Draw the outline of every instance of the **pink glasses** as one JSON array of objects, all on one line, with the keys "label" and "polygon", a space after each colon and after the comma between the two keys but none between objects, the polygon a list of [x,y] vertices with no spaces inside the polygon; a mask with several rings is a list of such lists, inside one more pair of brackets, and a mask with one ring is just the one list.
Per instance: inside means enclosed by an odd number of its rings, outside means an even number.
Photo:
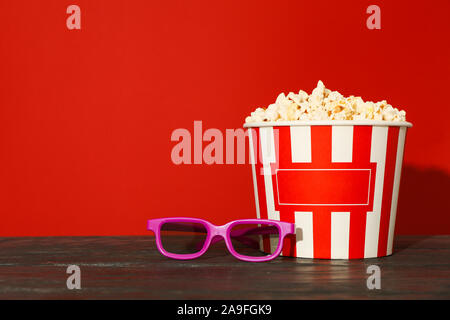
[{"label": "pink glasses", "polygon": [[216,226],[206,220],[195,218],[176,217],[172,218],[164,218],[148,220],[148,229],[155,233],[157,247],[161,254],[170,258],[183,260],[198,258],[206,252],[210,245],[219,241],[223,238],[230,253],[237,258],[241,260],[254,262],[267,261],[271,260],[278,256],[282,249],[283,241],[286,235],[295,233],[295,226],[291,223],[272,220],[256,219],[235,220],[221,226]]}]

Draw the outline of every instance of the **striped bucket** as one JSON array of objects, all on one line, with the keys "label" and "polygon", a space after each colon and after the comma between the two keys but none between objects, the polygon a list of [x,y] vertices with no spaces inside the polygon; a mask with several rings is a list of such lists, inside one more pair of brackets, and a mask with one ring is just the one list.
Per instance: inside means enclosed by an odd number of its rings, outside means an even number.
[{"label": "striped bucket", "polygon": [[[407,128],[413,126],[407,122],[361,121],[310,121],[302,122],[251,123],[243,125],[249,129],[250,153],[252,166],[257,218],[294,222],[296,226],[296,237],[285,242],[282,254],[286,256],[329,259],[351,259],[380,257],[392,254],[397,204],[405,140]],[[264,243],[265,248],[270,248],[270,243]]]}]

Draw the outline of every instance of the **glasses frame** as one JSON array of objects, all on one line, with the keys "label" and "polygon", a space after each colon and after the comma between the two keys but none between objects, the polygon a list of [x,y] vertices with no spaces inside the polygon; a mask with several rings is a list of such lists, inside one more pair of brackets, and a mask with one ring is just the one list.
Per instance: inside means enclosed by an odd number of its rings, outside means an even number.
[{"label": "glasses frame", "polygon": [[[200,218],[176,217],[172,217],[168,218],[148,219],[147,229],[154,232],[157,248],[161,254],[172,259],[183,260],[188,260],[197,258],[201,256],[207,251],[211,244],[223,239],[230,253],[239,260],[253,262],[260,262],[272,260],[278,256],[281,252],[283,245],[284,238],[289,234],[295,234],[295,225],[292,223],[268,219],[246,219],[234,220],[226,224],[219,226],[215,225],[208,221]],[[270,224],[277,227],[279,234],[279,239],[277,248],[274,253],[266,256],[256,257],[241,255],[234,250],[231,240],[230,233],[233,227],[239,224]],[[170,222],[197,223],[202,225],[205,227],[207,234],[203,247],[197,253],[183,254],[178,254],[167,252],[162,245],[161,236],[161,226],[164,224]]]}]

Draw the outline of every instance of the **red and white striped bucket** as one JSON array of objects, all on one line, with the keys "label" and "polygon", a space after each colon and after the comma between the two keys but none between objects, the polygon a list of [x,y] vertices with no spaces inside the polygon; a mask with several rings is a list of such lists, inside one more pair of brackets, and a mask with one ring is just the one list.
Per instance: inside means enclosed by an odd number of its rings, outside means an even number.
[{"label": "red and white striped bucket", "polygon": [[[257,217],[292,222],[296,224],[296,238],[285,242],[282,255],[309,258],[338,259],[351,259],[380,257],[392,254],[398,195],[405,140],[407,128],[413,126],[407,122],[361,121],[308,121],[310,122],[248,123],[243,126],[249,128],[250,154],[252,165]],[[264,243],[265,249],[270,248],[270,243]]]}]

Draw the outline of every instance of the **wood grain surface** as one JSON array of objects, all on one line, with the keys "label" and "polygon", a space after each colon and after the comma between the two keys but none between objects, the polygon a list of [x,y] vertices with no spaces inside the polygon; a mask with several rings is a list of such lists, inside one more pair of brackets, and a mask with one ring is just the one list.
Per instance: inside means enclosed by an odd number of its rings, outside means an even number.
[{"label": "wood grain surface", "polygon": [[[239,261],[229,254],[223,242],[214,244],[206,254],[199,259],[187,261],[177,261],[166,258],[157,252],[153,237],[70,237],[0,238],[0,299],[292,299],[450,299],[450,236],[400,236],[396,238],[394,255],[389,257],[361,260],[319,260],[279,257],[271,262],[253,263]],[[77,264],[81,269],[81,290],[67,290],[67,265]],[[368,277],[367,269],[369,265],[378,265],[381,270],[381,289],[368,290],[366,282]]]}]

